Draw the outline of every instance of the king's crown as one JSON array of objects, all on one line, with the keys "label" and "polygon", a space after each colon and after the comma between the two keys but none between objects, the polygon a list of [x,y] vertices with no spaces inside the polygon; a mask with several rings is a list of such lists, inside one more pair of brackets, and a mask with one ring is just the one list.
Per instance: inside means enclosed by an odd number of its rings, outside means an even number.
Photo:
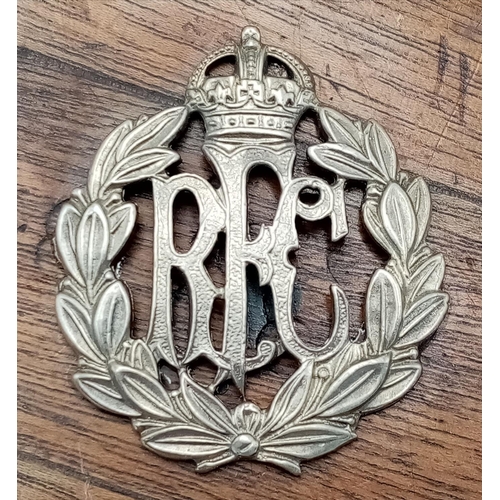
[{"label": "king's crown", "polygon": [[[257,141],[262,142],[291,141],[297,121],[305,110],[317,104],[312,76],[306,67],[297,59],[283,50],[268,46],[261,45],[259,30],[253,27],[245,27],[242,32],[242,45],[227,46],[209,55],[198,67],[189,81],[186,96],[187,103],[192,109],[200,112],[204,120],[206,129],[206,139],[229,142]],[[207,70],[215,63],[228,56],[234,56],[236,60],[234,75],[208,77]],[[268,57],[272,57],[287,68],[291,78],[266,75]]]}]

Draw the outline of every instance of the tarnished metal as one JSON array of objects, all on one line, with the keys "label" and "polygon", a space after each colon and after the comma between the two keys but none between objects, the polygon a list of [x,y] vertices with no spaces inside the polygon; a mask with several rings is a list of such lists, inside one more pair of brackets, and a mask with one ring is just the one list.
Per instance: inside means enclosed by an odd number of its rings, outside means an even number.
[{"label": "tarnished metal", "polygon": [[[320,104],[315,96],[313,78],[301,61],[283,50],[262,45],[257,28],[244,28],[241,43],[220,49],[200,63],[189,82],[184,105],[164,111],[152,117],[122,123],[107,137],[96,156],[86,189],[75,190],[59,216],[56,239],[57,253],[68,275],[61,283],[57,301],[58,319],[67,338],[80,357],[75,383],[85,396],[100,407],[131,418],[145,446],[166,457],[196,460],[198,471],[207,471],[242,457],[271,463],[298,474],[301,461],[323,455],[354,439],[359,416],[395,402],[415,384],[421,372],[417,346],[437,328],[447,309],[448,295],[439,291],[444,271],[443,256],[432,253],[425,241],[430,215],[430,195],[424,180],[398,172],[395,150],[385,131],[373,121],[359,122]],[[334,319],[329,340],[320,348],[311,348],[296,335],[292,314],[292,295],[296,272],[287,255],[299,245],[295,222],[296,215],[312,222],[329,217],[333,242],[347,235],[343,185],[347,178],[368,183],[362,214],[369,233],[391,256],[386,266],[373,274],[366,297],[366,339],[354,341],[349,338],[348,302],[343,290],[332,284]],[[143,339],[130,338],[131,302],[128,290],[115,273],[112,263],[130,236],[135,223],[136,207],[121,197],[125,185],[144,179],[152,180],[155,210],[155,249],[152,309],[148,335]],[[267,411],[246,400],[231,411],[213,394],[220,382],[230,379],[244,397],[246,380],[252,370],[263,367],[286,350],[300,362],[300,367],[278,392]],[[193,173],[170,175],[168,169],[180,156],[169,147],[193,111],[202,114],[206,130],[203,152],[221,181],[219,189]],[[273,298],[279,339],[261,341],[254,356],[247,356],[247,267],[250,263],[257,269],[261,286],[269,285]],[[263,225],[257,238],[249,240],[247,216],[247,178],[255,165],[266,165],[277,174],[282,192],[273,224]],[[333,185],[318,177],[293,177],[295,125],[307,109],[317,112],[329,141],[309,148],[309,156],[316,164],[338,175]],[[173,240],[173,204],[181,190],[194,194],[201,214],[197,237],[187,253],[177,252]],[[171,271],[181,269],[189,285],[191,320],[187,350],[179,357],[172,332],[172,296]],[[226,233],[226,286],[216,288],[204,265],[221,231]],[[225,299],[225,320],[222,350],[215,349],[210,335],[210,318],[215,299]],[[216,378],[205,388],[190,378],[189,364],[202,356],[218,367]],[[229,54],[237,58],[234,75],[207,77],[207,67]],[[160,361],[179,373],[180,389],[166,390],[159,377],[158,365]],[[270,55],[286,66],[291,78],[270,76],[265,72]],[[301,201],[300,194],[309,188],[318,193],[318,199],[312,206]]]}]

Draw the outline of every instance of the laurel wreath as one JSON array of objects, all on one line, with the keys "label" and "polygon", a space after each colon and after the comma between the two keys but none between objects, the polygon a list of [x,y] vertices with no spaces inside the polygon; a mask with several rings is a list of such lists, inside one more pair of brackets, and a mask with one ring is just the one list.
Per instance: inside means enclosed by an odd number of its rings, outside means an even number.
[{"label": "laurel wreath", "polygon": [[344,178],[367,181],[367,191],[362,211],[365,223],[371,235],[390,255],[387,265],[373,274],[368,289],[366,301],[366,340],[347,343],[341,351],[328,361],[307,360],[280,389],[269,408],[264,411],[251,402],[244,402],[232,410],[227,409],[211,392],[194,381],[184,367],[179,373],[180,389],[168,392],[160,381],[157,363],[147,342],[130,336],[132,309],[129,291],[114,269],[114,261],[132,233],[136,217],[136,205],[123,201],[122,190],[128,184],[160,175],[180,157],[168,147],[188,116],[187,108],[181,106],[135,122],[125,121],[110,134],[99,149],[90,173],[87,188],[74,190],[69,202],[63,206],[57,223],[56,240],[57,255],[67,274],[60,284],[56,304],[58,317],[65,336],[79,356],[78,370],[73,381],[85,397],[101,408],[130,418],[146,447],[165,457],[196,460],[197,471],[206,471],[240,458],[270,462],[296,474],[300,473],[300,462],[332,451],[353,440],[360,416],[394,403],[413,387],[422,372],[417,346],[432,334],[443,319],[448,303],[448,294],[439,291],[444,273],[442,254],[433,254],[425,242],[431,207],[429,189],[421,177],[410,179],[407,174],[398,172],[395,150],[386,132],[376,123],[354,121],[331,109],[319,108],[321,121],[330,141],[308,148],[312,161]]}]

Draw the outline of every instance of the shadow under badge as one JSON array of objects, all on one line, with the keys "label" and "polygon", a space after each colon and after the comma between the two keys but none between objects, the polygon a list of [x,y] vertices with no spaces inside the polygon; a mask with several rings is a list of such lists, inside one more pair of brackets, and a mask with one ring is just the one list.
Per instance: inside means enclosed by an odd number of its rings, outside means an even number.
[{"label": "shadow under badge", "polygon": [[[57,255],[68,275],[60,282],[56,311],[63,333],[80,358],[74,381],[84,395],[99,407],[130,418],[145,447],[167,458],[195,460],[198,471],[207,471],[242,458],[272,463],[298,475],[301,462],[328,453],[353,440],[360,416],[392,404],[413,387],[421,373],[418,346],[436,330],[448,308],[448,294],[439,291],[444,273],[443,255],[433,253],[425,241],[431,213],[430,193],[424,179],[399,172],[394,147],[388,135],[376,122],[354,120],[317,102],[312,75],[303,63],[283,49],[262,45],[258,29],[249,26],[242,30],[241,43],[225,46],[202,60],[189,81],[184,105],[121,124],[105,139],[96,156],[85,188],[75,190],[60,212],[56,235]],[[331,285],[334,319],[329,339],[319,348],[308,347],[296,334],[292,314],[295,271],[288,254],[299,247],[295,216],[311,221],[330,218],[332,241],[342,239],[348,231],[344,202],[344,182],[349,179],[364,181],[367,187],[362,209],[364,222],[371,236],[391,256],[384,268],[374,271],[366,295],[366,339],[358,343],[349,338],[348,299],[339,287]],[[131,234],[136,220],[136,205],[123,200],[123,188],[144,178],[152,181],[155,216],[153,295],[149,331],[144,339],[131,339],[132,306],[129,291],[112,266]],[[286,351],[301,364],[275,396],[267,410],[247,400],[230,410],[213,394],[222,382],[234,383],[244,400],[246,379],[254,370],[264,367]],[[170,146],[194,111],[202,115],[206,129],[203,151],[221,181],[217,189],[201,177],[188,173],[169,175],[169,167],[180,159]],[[263,225],[256,239],[248,239],[247,180],[251,168],[263,164],[277,173],[282,193],[273,223]],[[250,264],[257,270],[259,283],[271,289],[277,333],[276,340],[262,340],[251,357],[247,352],[247,268]],[[310,160],[338,176],[334,185],[314,176],[292,177],[296,151],[293,134],[300,118],[308,109],[317,112],[328,141],[308,148]],[[201,213],[198,234],[186,254],[175,250],[173,234],[173,203],[181,190],[193,193]],[[183,271],[190,292],[191,318],[187,350],[179,357],[172,332],[172,269]],[[226,234],[226,283],[222,288],[214,285],[204,265],[221,231]],[[216,350],[211,339],[210,319],[214,301],[223,299],[225,304],[222,349]],[[217,370],[214,380],[206,387],[192,380],[189,365],[201,357],[211,362]],[[229,55],[236,59],[234,75],[207,76],[207,67]],[[168,389],[161,383],[159,364],[178,374],[178,388]],[[287,67],[288,76],[271,76],[266,70],[269,57]],[[312,190],[319,195],[311,205],[300,200],[303,190]]]}]

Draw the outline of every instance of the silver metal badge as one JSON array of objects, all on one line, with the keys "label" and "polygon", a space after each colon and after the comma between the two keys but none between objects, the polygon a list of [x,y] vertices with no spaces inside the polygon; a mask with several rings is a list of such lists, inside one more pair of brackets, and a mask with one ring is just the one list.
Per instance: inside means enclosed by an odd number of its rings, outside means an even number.
[{"label": "silver metal badge", "polygon": [[[414,386],[421,373],[418,345],[434,332],[447,312],[448,294],[439,291],[444,271],[443,256],[432,252],[425,242],[431,211],[430,193],[424,180],[398,171],[396,154],[390,138],[376,122],[353,120],[320,104],[315,96],[313,78],[304,64],[284,50],[262,45],[257,28],[245,27],[240,45],[228,45],[202,61],[188,83],[185,104],[133,122],[125,121],[106,138],[96,156],[86,188],[75,190],[59,215],[56,237],[57,255],[67,274],[60,284],[56,311],[66,338],[80,357],[74,381],[85,397],[101,408],[130,418],[145,447],[168,458],[195,460],[198,471],[207,471],[242,458],[272,463],[298,475],[301,461],[327,454],[354,439],[360,417],[395,402]],[[330,218],[332,241],[341,239],[348,233],[344,202],[345,179],[365,180],[367,188],[362,210],[368,233],[391,255],[387,265],[373,274],[366,295],[366,338],[353,340],[349,336],[348,299],[339,287],[331,285],[335,318],[328,341],[319,349],[308,347],[296,334],[292,314],[292,294],[296,273],[287,256],[298,247],[295,216],[311,221]],[[144,178],[152,181],[155,211],[154,276],[151,318],[148,335],[141,339],[131,338],[131,299],[128,290],[111,265],[131,235],[136,216],[136,206],[122,198],[123,187]],[[295,357],[301,365],[276,394],[269,408],[263,410],[248,400],[229,410],[213,393],[224,380],[233,382],[244,398],[246,377],[286,351]],[[221,181],[218,189],[199,176],[186,173],[169,176],[169,168],[180,156],[169,147],[193,111],[202,114],[206,129],[203,151]],[[249,240],[247,228],[247,177],[256,164],[265,164],[275,171],[283,190],[273,225],[263,225],[257,239]],[[268,285],[272,292],[279,340],[262,340],[254,356],[247,356],[247,289],[246,268],[249,263],[257,268],[261,285]],[[308,148],[310,160],[339,176],[333,185],[317,177],[292,177],[295,155],[294,130],[305,110],[316,110],[329,141]],[[189,252],[179,253],[173,245],[173,203],[179,192],[187,190],[195,196],[201,213],[197,236]],[[171,273],[175,267],[183,272],[190,288],[191,320],[187,351],[179,357],[172,332],[172,296]],[[204,266],[220,232],[226,232],[226,284],[216,288]],[[225,324],[222,350],[214,349],[209,321],[215,299],[225,298]],[[217,367],[215,379],[206,387],[192,380],[189,364],[203,356]],[[234,76],[207,77],[207,67],[228,54],[237,58]],[[173,390],[163,385],[159,375],[159,361],[178,373],[180,385]],[[267,75],[265,62],[271,56],[288,67],[290,79]],[[311,188],[320,195],[313,205],[301,202],[300,193]]]}]

